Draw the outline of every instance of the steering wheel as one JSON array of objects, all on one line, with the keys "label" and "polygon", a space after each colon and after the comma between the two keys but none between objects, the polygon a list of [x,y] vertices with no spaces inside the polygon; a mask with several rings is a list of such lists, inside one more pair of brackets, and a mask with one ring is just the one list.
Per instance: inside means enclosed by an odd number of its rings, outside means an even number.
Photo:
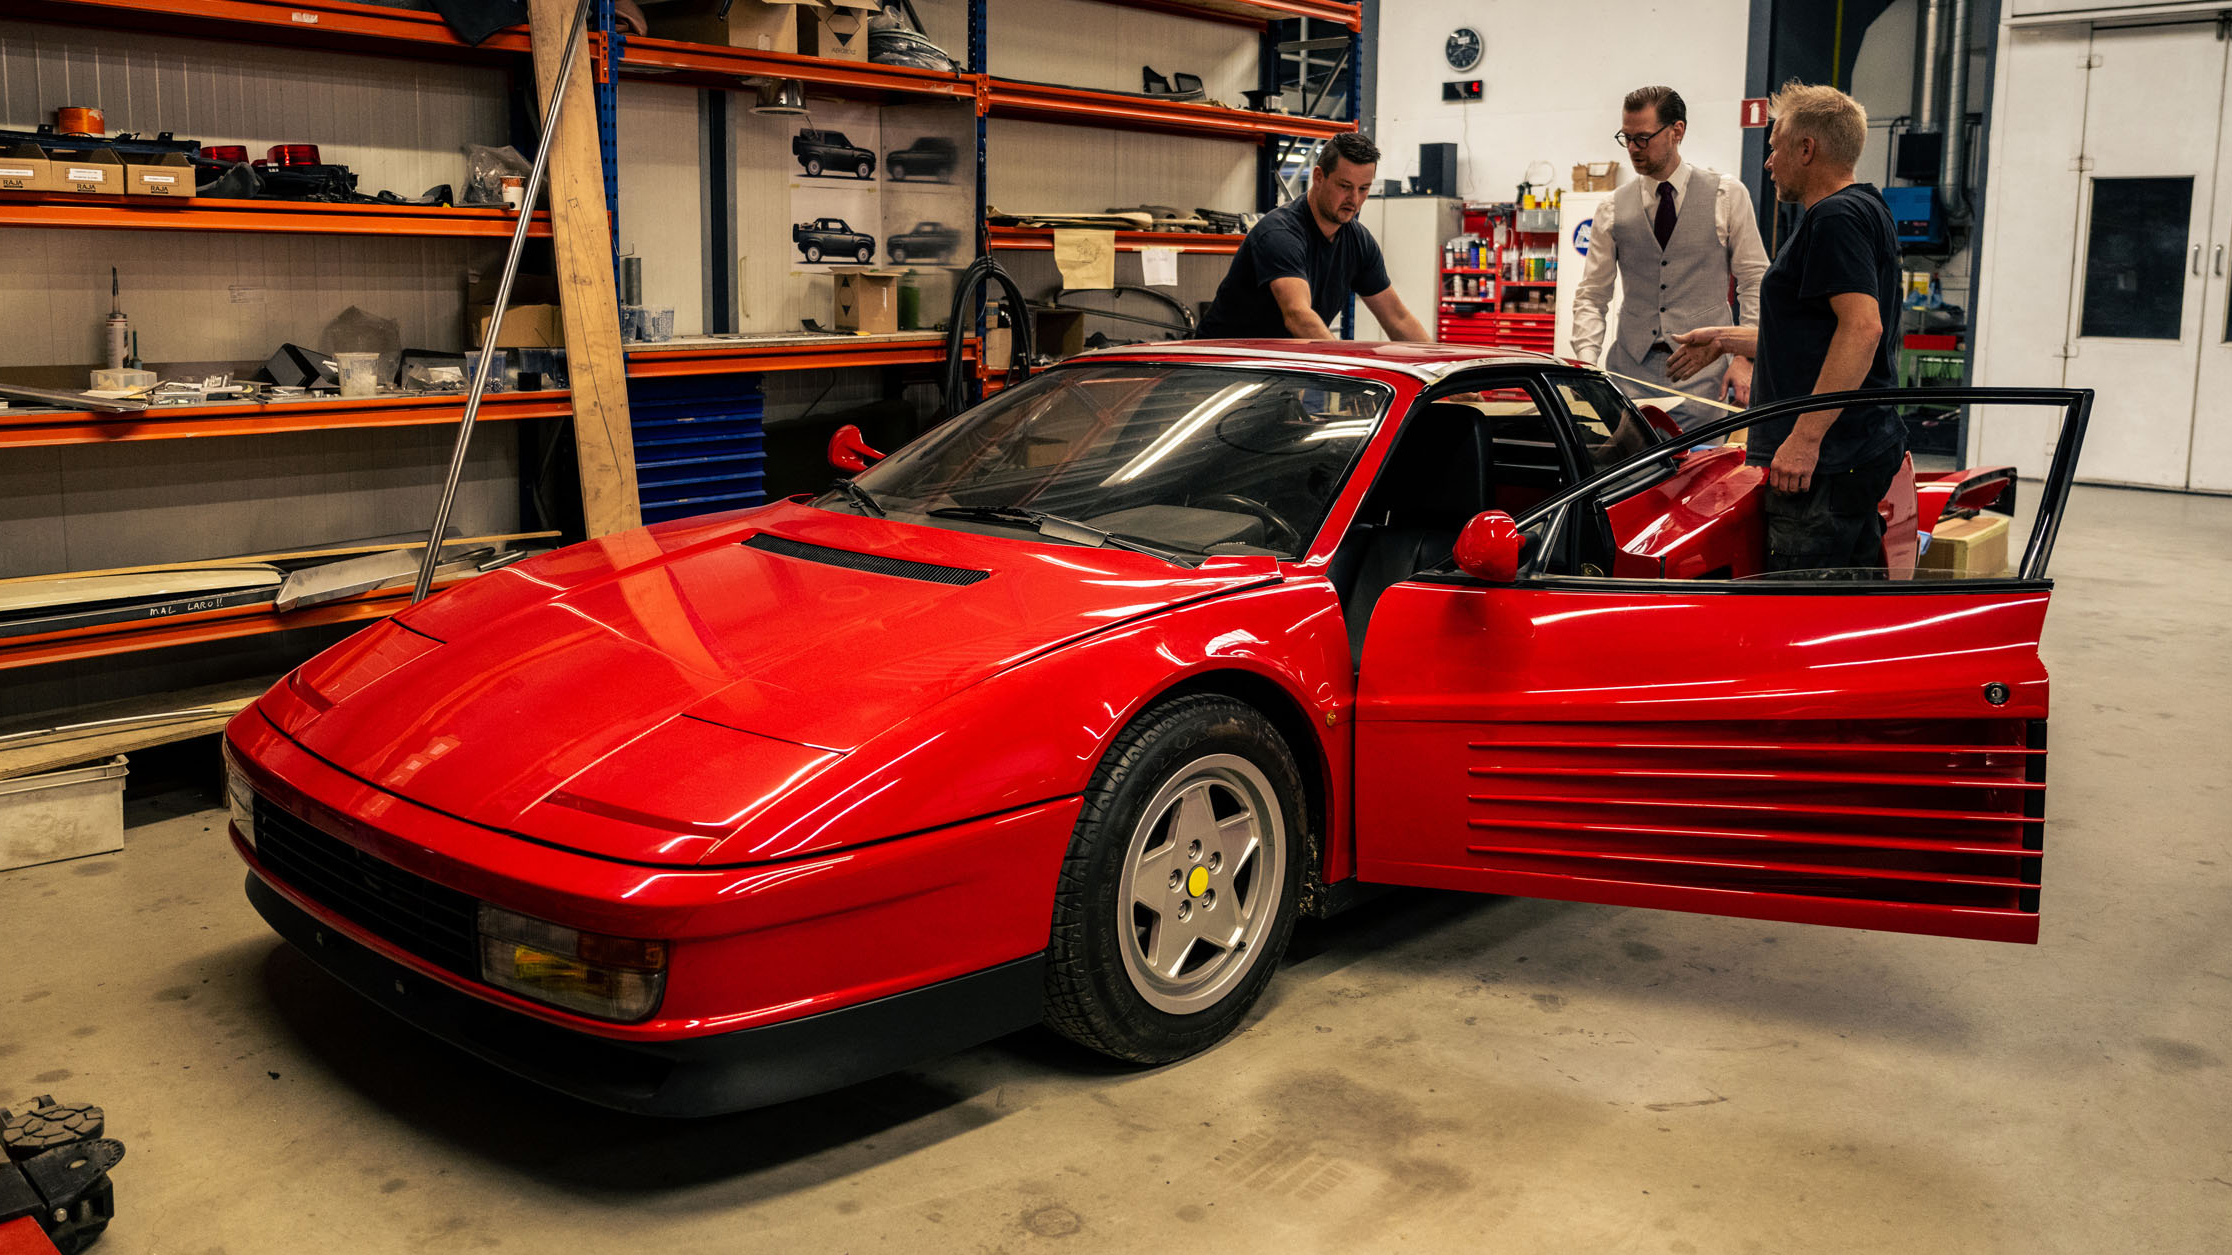
[{"label": "steering wheel", "polygon": [[1234,493],[1220,493],[1197,499],[1191,503],[1195,508],[1210,509],[1228,506],[1256,518],[1267,526],[1266,546],[1281,551],[1298,552],[1302,544],[1300,533],[1276,511],[1260,501]]}]

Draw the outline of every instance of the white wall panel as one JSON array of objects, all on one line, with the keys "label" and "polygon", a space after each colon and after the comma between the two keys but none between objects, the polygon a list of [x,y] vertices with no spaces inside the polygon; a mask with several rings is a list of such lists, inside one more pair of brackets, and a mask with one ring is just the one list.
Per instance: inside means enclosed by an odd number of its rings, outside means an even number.
[{"label": "white wall panel", "polygon": [[[1998,96],[1991,145],[1995,193],[1987,200],[1979,264],[1988,279],[1976,310],[1973,373],[1976,384],[1991,386],[2054,386],[2063,383],[2073,273],[2076,265],[2078,204],[2084,177],[2072,167],[2085,146],[2088,27],[2006,30],[2000,50]],[[1995,409],[1979,406],[1971,416],[1968,453],[1971,465],[2009,463],[2028,468],[2043,466],[2054,436],[2053,415],[2033,407]]]},{"label": "white wall panel", "polygon": [[[0,467],[0,578],[304,548],[425,528],[430,522],[454,438],[454,427],[434,426],[379,430],[334,431],[9,450]],[[518,428],[501,422],[477,428],[453,512],[453,523],[467,536],[518,530]]]},{"label": "white wall panel", "polygon": [[318,345],[328,322],[352,305],[397,322],[404,345],[450,351],[461,349],[464,275],[474,265],[492,272],[501,264],[501,243],[404,237],[238,235],[163,231],[22,229],[5,233],[8,264],[0,267],[0,367],[99,364],[102,353],[101,327],[110,309],[109,268],[119,271],[123,307],[138,332],[141,358],[154,363],[263,360],[284,341]]},{"label": "white wall panel", "polygon": [[[1516,0],[1404,0],[1380,5],[1377,120],[1382,179],[1416,175],[1418,146],[1431,141],[1459,144],[1459,194],[1476,199],[1508,199],[1531,161],[1550,161],[1563,183],[1576,162],[1622,159],[1610,137],[1620,126],[1622,96],[1634,87],[1664,83],[1683,93],[1691,118],[1683,153],[1691,160],[1724,172],[1758,176],[1741,170],[1742,133],[1737,123],[1745,82],[1750,0],[1690,0],[1686,3],[1588,0],[1549,6]],[[1483,100],[1459,105],[1440,100],[1440,83],[1458,78],[1441,56],[1445,38],[1457,26],[1472,26],[1486,38],[1485,61],[1467,76],[1484,80]]]},{"label": "white wall panel", "polygon": [[351,166],[366,193],[387,189],[412,198],[438,183],[463,184],[465,143],[503,143],[507,137],[506,74],[490,67],[294,51],[215,41],[0,21],[0,127],[25,131],[53,121],[58,106],[100,106],[110,134],[167,132],[206,143],[243,143],[258,157],[273,143],[316,143],[325,161]]},{"label": "white wall panel", "polygon": [[1251,145],[1220,140],[1104,130],[994,118],[988,123],[987,199],[1006,212],[1098,212],[1114,207],[1161,204],[1184,210],[1206,207],[1235,212],[1254,210],[1255,150]]},{"label": "white wall panel", "polygon": [[[642,257],[645,304],[674,307],[676,335],[699,335],[705,328],[703,304],[705,267],[701,205],[703,190],[698,92],[692,89],[622,81],[619,96],[618,130],[619,176],[619,249]],[[736,112],[743,112],[746,96],[731,97]]]},{"label": "white wall panel", "polygon": [[1083,0],[988,0],[988,59],[991,72],[1000,77],[1104,90],[1140,92],[1142,66],[1150,66],[1168,79],[1179,71],[1201,76],[1207,94],[1237,108],[1245,103],[1243,92],[1257,87],[1259,33],[1249,28]]}]

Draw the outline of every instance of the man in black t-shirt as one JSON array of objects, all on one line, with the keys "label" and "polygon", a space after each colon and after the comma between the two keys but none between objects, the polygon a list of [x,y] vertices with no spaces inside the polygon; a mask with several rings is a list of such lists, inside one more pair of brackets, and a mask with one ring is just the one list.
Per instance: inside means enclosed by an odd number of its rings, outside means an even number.
[{"label": "man in black t-shirt", "polygon": [[[1707,327],[1682,336],[1668,373],[1679,380],[1727,352],[1754,356],[1753,405],[1815,394],[1895,386],[1894,341],[1898,326],[1900,262],[1893,220],[1878,189],[1853,178],[1867,128],[1864,109],[1840,90],[1791,82],[1770,103],[1775,118],[1768,166],[1779,200],[1806,209],[1797,230],[1776,256],[1762,283],[1760,327]],[[1905,429],[1898,413],[1887,406],[1811,412],[1755,425],[1750,430],[1748,461],[1767,466],[1767,570],[1881,577],[1883,526],[1877,509],[1905,457]]]},{"label": "man in black t-shirt", "polygon": [[1391,287],[1378,244],[1356,217],[1370,191],[1380,153],[1362,134],[1338,135],[1321,151],[1305,196],[1265,214],[1244,240],[1197,333],[1201,338],[1336,338],[1330,327],[1355,293],[1394,339],[1424,341],[1430,336]]}]

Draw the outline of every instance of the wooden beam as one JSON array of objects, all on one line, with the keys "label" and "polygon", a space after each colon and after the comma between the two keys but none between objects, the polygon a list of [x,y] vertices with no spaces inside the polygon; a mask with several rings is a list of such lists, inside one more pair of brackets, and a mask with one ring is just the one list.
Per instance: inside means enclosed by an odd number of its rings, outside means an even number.
[{"label": "wooden beam", "polygon": [[[579,472],[587,534],[601,536],[641,526],[641,517],[612,266],[612,247],[591,81],[591,36],[586,33],[558,119],[547,172],[547,192],[568,359]],[[576,0],[530,0],[532,44],[539,100],[547,108]]]}]

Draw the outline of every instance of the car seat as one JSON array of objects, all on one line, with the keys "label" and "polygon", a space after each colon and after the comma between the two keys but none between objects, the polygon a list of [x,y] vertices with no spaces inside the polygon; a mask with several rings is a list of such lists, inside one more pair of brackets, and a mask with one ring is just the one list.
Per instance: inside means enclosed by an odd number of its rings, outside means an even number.
[{"label": "car seat", "polygon": [[1449,563],[1462,528],[1493,500],[1489,482],[1491,421],[1472,406],[1454,403],[1433,403],[1405,427],[1330,566],[1328,576],[1340,594],[1354,661],[1360,663],[1366,628],[1375,603],[1388,587],[1419,572]]}]

